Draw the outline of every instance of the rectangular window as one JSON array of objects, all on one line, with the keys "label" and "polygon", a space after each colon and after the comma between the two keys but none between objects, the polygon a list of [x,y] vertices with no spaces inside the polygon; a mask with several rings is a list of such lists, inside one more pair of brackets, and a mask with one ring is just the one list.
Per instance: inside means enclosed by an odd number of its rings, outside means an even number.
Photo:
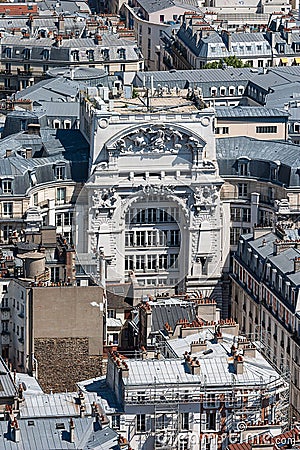
[{"label": "rectangular window", "polygon": [[185,430],[189,430],[189,414],[187,411],[186,413],[182,413],[182,429]]},{"label": "rectangular window", "polygon": [[137,414],[136,419],[136,428],[138,432],[145,432],[146,430],[146,418],[145,414]]},{"label": "rectangular window", "polygon": [[120,429],[120,415],[112,415],[112,428],[116,429]]},{"label": "rectangular window", "polygon": [[170,233],[170,241],[169,245],[172,246],[178,246],[179,244],[179,230],[171,230]]},{"label": "rectangular window", "polygon": [[55,168],[56,178],[58,180],[64,180],[65,178],[65,166],[58,166]]},{"label": "rectangular window", "polygon": [[65,213],[64,214],[64,224],[65,226],[69,226],[72,225],[73,215],[73,213],[71,212],[67,212]]},{"label": "rectangular window", "polygon": [[10,180],[3,180],[2,183],[2,190],[3,194],[11,194],[12,192],[12,181]]},{"label": "rectangular window", "polygon": [[13,226],[11,225],[4,225],[3,228],[3,237],[4,241],[7,241],[11,235],[13,230]]},{"label": "rectangular window", "polygon": [[116,311],[111,309],[110,309],[108,310],[107,311],[107,317],[110,318],[116,318]]},{"label": "rectangular window", "polygon": [[56,195],[56,199],[58,204],[62,204],[65,203],[66,199],[66,188],[57,188]]},{"label": "rectangular window", "polygon": [[256,129],[256,133],[263,134],[268,134],[277,133],[277,126],[257,126]]},{"label": "rectangular window", "polygon": [[238,183],[238,197],[243,198],[243,197],[247,197],[248,193],[248,187],[246,183]]},{"label": "rectangular window", "polygon": [[250,222],[251,220],[251,212],[250,208],[243,208],[242,211],[242,218],[243,222]]},{"label": "rectangular window", "polygon": [[3,203],[3,215],[7,217],[12,217],[13,215],[13,203],[11,202],[7,202]]},{"label": "rectangular window", "polygon": [[58,282],[60,280],[59,271],[59,267],[51,267],[51,272],[50,270],[51,276],[51,282]]},{"label": "rectangular window", "polygon": [[150,270],[154,270],[156,269],[157,259],[157,255],[147,255],[147,269]]},{"label": "rectangular window", "polygon": [[128,231],[130,232],[125,232],[125,247],[132,247],[134,244],[134,232],[132,231]]},{"label": "rectangular window", "polygon": [[134,270],[133,258],[134,257],[130,255],[126,255],[125,258],[125,270]]},{"label": "rectangular window", "polygon": [[136,262],[135,266],[136,270],[144,270],[145,268],[145,255],[136,255]]},{"label": "rectangular window", "polygon": [[169,267],[174,269],[178,268],[178,254],[170,254],[169,257]]},{"label": "rectangular window", "polygon": [[38,193],[35,193],[33,196],[33,202],[36,207],[38,204]]},{"label": "rectangular window", "polygon": [[237,245],[238,243],[239,238],[241,233],[241,229],[239,228],[231,228],[230,231],[230,245]]},{"label": "rectangular window", "polygon": [[235,207],[231,208],[231,221],[236,222],[240,222],[241,220],[241,209],[239,208],[233,208]]},{"label": "rectangular window", "polygon": [[216,413],[214,412],[208,412],[207,415],[207,429],[210,430],[215,430],[216,428]]},{"label": "rectangular window", "polygon": [[164,270],[168,269],[167,268],[167,255],[159,255],[159,269]]},{"label": "rectangular window", "polygon": [[239,175],[244,176],[246,176],[248,173],[248,163],[240,163],[239,166]]},{"label": "rectangular window", "polygon": [[160,15],[160,21],[161,23],[165,21],[165,16],[164,15]]},{"label": "rectangular window", "polygon": [[57,215],[56,213],[56,225],[57,227],[61,227],[63,223],[62,216],[63,218],[63,214],[62,213],[58,213]]},{"label": "rectangular window", "polygon": [[157,235],[156,231],[148,231],[148,246],[156,246],[156,235]]},{"label": "rectangular window", "polygon": [[145,236],[146,232],[144,231],[137,231],[136,234],[136,245],[139,246],[145,246],[146,240],[145,241]]},{"label": "rectangular window", "polygon": [[26,48],[25,48],[23,52],[24,58],[24,59],[29,60],[30,58],[30,49]]}]

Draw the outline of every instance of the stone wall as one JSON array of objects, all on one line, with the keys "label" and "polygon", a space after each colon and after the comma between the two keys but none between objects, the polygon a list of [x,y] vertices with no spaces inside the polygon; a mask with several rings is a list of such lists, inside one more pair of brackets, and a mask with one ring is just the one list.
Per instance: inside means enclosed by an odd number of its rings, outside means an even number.
[{"label": "stone wall", "polygon": [[35,356],[38,362],[38,380],[43,390],[47,393],[51,391],[56,392],[73,391],[77,390],[75,383],[87,379],[93,378],[102,375],[102,356],[97,355],[93,357],[89,355],[89,338],[37,338],[34,340]]}]

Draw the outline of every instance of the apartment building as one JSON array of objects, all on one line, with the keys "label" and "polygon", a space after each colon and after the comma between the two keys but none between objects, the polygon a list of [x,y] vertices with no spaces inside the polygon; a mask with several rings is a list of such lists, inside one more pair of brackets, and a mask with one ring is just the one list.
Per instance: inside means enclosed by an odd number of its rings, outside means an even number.
[{"label": "apartment building", "polygon": [[[204,444],[208,449],[225,448],[230,441],[231,433],[237,443],[246,439],[248,434],[255,435],[267,430],[276,435],[281,432],[280,419],[281,425],[286,424],[288,403],[288,387],[285,381],[266,361],[251,343],[241,340],[235,340],[237,327],[231,322],[220,326],[222,330],[218,338],[206,328],[203,334],[192,324],[181,324],[182,337],[167,340],[168,349],[173,347],[172,356],[165,358],[159,351],[153,360],[144,349],[141,353],[141,359],[127,359],[119,353],[113,353],[109,355],[106,377],[98,379],[98,400],[114,428],[128,437],[129,444],[134,448],[157,449],[173,449],[177,447],[184,449],[200,449]],[[78,384],[82,390],[92,391],[92,379]],[[225,326],[232,335],[225,335]],[[246,426],[239,427],[239,422]],[[182,350],[186,352],[182,358]],[[238,353],[243,351],[243,357]]]},{"label": "apartment building", "polygon": [[298,262],[299,258],[298,241],[298,228],[284,229],[278,227],[275,232],[268,228],[256,229],[253,234],[242,235],[239,239],[238,248],[233,258],[232,287],[232,312],[234,317],[241,322],[242,329],[245,334],[261,341],[263,352],[266,356],[277,368],[290,373],[291,388],[290,401],[293,409],[292,414],[298,419],[300,406],[299,387],[299,321],[297,313],[298,309],[299,273]]},{"label": "apartment building", "polygon": [[289,122],[289,112],[278,109],[274,109],[263,107],[245,107],[247,106],[240,107],[216,107],[216,113],[215,134],[217,138],[241,136],[246,136],[250,138],[259,139],[282,140],[287,140],[289,131],[288,120]]},{"label": "apartment building", "polygon": [[0,238],[3,243],[8,242],[9,238],[13,231],[19,232],[26,229],[26,220],[30,220],[30,208],[35,208],[36,221],[45,225],[57,226],[57,232],[64,235],[71,243],[72,239],[72,216],[77,195],[87,175],[87,155],[88,151],[87,144],[78,130],[51,130],[41,129],[40,124],[33,123],[32,114],[18,112],[19,122],[25,131],[10,135],[1,141],[0,147],[1,157],[0,161],[1,167],[1,178],[0,209],[1,213]]},{"label": "apartment building", "polygon": [[45,266],[45,257],[43,253],[32,252],[24,254],[23,258],[31,270],[38,274],[34,276],[30,273],[25,273],[30,281],[19,278],[1,282],[2,288],[1,319],[2,330],[1,345],[3,355],[15,369],[35,376],[44,390],[48,392],[59,392],[66,389],[70,391],[74,390],[75,384],[83,378],[88,378],[99,375],[102,370],[103,338],[103,313],[104,309],[102,293],[102,288],[98,286],[76,286],[62,281],[54,283],[43,281],[34,282],[35,279],[40,279],[44,271],[36,271],[37,264]]},{"label": "apartment building", "polygon": [[115,33],[96,34],[94,38],[66,35],[62,32],[56,36],[45,34],[22,36],[6,35],[1,39],[0,80],[0,87],[3,93],[10,94],[30,86],[45,77],[48,70],[52,68],[69,66],[74,67],[91,67],[103,69],[108,73],[143,70],[144,66],[143,57],[135,42],[120,38]]},{"label": "apartment building", "polygon": [[300,64],[300,59],[299,32],[297,27],[288,29],[282,27],[281,31],[272,31],[268,29],[263,29],[258,31],[252,32],[246,29],[240,32],[231,33],[227,30],[217,30],[204,19],[203,15],[195,15],[187,13],[183,16],[183,20],[181,26],[176,35],[172,45],[173,55],[172,61],[174,69],[196,69],[203,68],[208,63],[219,61],[231,56],[235,56],[243,62],[252,67],[292,66]]}]

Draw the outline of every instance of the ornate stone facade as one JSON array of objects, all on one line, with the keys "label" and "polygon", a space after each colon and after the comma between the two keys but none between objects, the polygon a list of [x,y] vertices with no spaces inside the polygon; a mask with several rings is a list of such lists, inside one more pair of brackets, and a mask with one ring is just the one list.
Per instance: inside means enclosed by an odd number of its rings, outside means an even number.
[{"label": "ornate stone facade", "polygon": [[[178,291],[203,289],[209,295],[219,283],[224,256],[224,228],[228,227],[219,194],[222,184],[216,160],[213,130],[214,113],[210,110],[187,114],[155,114],[139,115],[102,112],[91,107],[86,107],[84,113],[94,132],[89,136],[92,149],[91,175],[77,208],[77,236],[85,237],[77,242],[78,256],[91,270],[98,271],[97,258],[98,250],[102,246],[107,262],[107,282],[123,282],[133,273],[138,284],[148,293],[151,289],[176,285]],[[95,256],[88,259],[87,254]],[[84,227],[89,231],[83,233]]]}]

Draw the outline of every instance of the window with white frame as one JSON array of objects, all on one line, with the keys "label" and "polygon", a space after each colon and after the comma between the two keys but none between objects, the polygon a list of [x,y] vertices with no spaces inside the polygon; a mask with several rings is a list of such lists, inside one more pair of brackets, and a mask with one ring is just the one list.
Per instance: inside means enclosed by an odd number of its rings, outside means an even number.
[{"label": "window with white frame", "polygon": [[13,203],[11,202],[4,202],[3,205],[3,215],[7,217],[12,217],[13,215]]},{"label": "window with white frame", "polygon": [[247,197],[248,195],[248,187],[247,183],[238,183],[238,197],[243,198],[243,197]]},{"label": "window with white frame", "polygon": [[57,188],[56,193],[56,200],[58,204],[62,204],[65,203],[66,199],[66,188]]},{"label": "window with white frame", "polygon": [[56,179],[59,180],[64,180],[65,178],[65,174],[66,170],[65,169],[65,165],[59,165],[55,167],[55,171]]},{"label": "window with white frame", "polygon": [[11,194],[12,192],[12,180],[8,180],[4,179],[1,184],[2,186],[2,193],[5,194]]}]

